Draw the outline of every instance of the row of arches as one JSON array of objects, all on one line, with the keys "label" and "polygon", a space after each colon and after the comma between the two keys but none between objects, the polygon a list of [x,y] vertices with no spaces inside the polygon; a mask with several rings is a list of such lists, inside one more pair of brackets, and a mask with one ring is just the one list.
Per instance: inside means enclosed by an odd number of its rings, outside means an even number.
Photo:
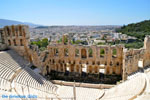
[{"label": "row of arches", "polygon": [[[87,50],[85,49],[81,49],[81,58],[93,57],[93,52],[92,48],[90,48],[88,49],[88,53],[87,55]],[[105,49],[101,48],[103,49],[100,49],[99,53],[100,57],[104,57],[106,53]],[[80,52],[79,49],[75,49],[75,57],[79,57],[80,56]],[[64,56],[69,56],[69,50],[70,49],[66,48],[64,50]],[[118,50],[114,49],[112,51],[112,57],[116,57],[117,55],[117,51]],[[54,48],[54,55],[57,56],[59,55],[59,51],[58,48]]]},{"label": "row of arches", "polygon": [[68,72],[73,73],[79,73],[80,74],[84,72],[84,73],[95,74],[103,73],[104,74],[120,74],[119,68],[113,67],[112,68],[106,67],[106,69],[102,68],[100,68],[97,66],[91,66],[91,65],[86,67],[86,69],[84,66],[80,65],[76,65],[72,64],[68,65],[64,64],[54,64],[56,65],[51,65],[51,67],[47,66],[46,67],[46,71],[50,73],[51,70],[53,70],[57,72],[63,72],[64,73],[68,71]]},{"label": "row of arches", "polygon": [[[81,49],[81,58],[87,58],[87,50],[85,49]],[[100,57],[104,57],[106,53],[105,49],[101,48],[103,49],[100,49],[99,53]],[[88,57],[93,57],[93,51],[90,47],[90,49],[88,49]],[[116,57],[117,55],[117,49],[113,49],[112,52],[112,57]]]},{"label": "row of arches", "polygon": [[0,32],[0,43],[4,43],[4,41],[1,31]]},{"label": "row of arches", "polygon": [[96,61],[88,61],[84,62],[80,61],[79,62],[74,60],[72,61],[67,61],[67,62],[63,60],[58,60],[57,62],[53,59],[51,59],[49,60],[50,64],[58,64],[56,63],[61,64],[67,64],[65,63],[72,64],[83,64],[90,65],[88,64],[93,65],[101,65],[108,66],[106,65],[113,66],[117,66],[115,67],[119,66],[123,66],[121,65],[123,64],[118,61],[114,62],[111,61],[110,63],[106,62]]},{"label": "row of arches", "polygon": [[10,46],[14,45],[15,46],[23,46],[23,39],[19,39],[20,43],[21,44],[17,44],[16,39],[11,40],[13,41],[9,40],[8,41],[8,45]]},{"label": "row of arches", "polygon": [[17,27],[13,25],[11,27],[7,27],[9,26],[5,27],[5,31],[7,34],[7,36],[23,36],[23,34],[25,31],[23,27],[21,26],[17,26]]}]

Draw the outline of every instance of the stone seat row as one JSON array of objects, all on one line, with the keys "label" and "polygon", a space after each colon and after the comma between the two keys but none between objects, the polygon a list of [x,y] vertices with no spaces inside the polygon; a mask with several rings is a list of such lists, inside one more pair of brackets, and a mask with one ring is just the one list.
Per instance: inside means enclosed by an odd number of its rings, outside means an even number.
[{"label": "stone seat row", "polygon": [[7,53],[7,55],[14,58],[17,62],[21,64],[26,64],[24,65],[28,64],[28,61],[26,60],[16,52],[13,50],[9,50],[5,52]]},{"label": "stone seat row", "polygon": [[25,67],[25,65],[16,63],[16,61],[15,61],[10,57],[8,57],[4,55],[0,55],[0,63],[7,66],[8,67],[14,71],[15,71],[22,67]]},{"label": "stone seat row", "polygon": [[14,63],[10,60],[8,60],[10,59],[6,60],[2,58],[0,58],[0,63],[7,66],[9,68],[14,71],[16,71],[21,67],[19,65]]},{"label": "stone seat row", "polygon": [[9,91],[11,88],[11,83],[7,80],[0,77],[0,90],[2,90]]},{"label": "stone seat row", "polygon": [[9,81],[11,79],[15,72],[9,69],[5,66],[1,64],[0,65],[0,77],[5,79]]},{"label": "stone seat row", "polygon": [[15,82],[18,83],[22,84],[27,85],[30,87],[32,87],[42,91],[49,92],[47,93],[55,92],[55,91],[57,87],[43,78],[42,78],[37,74],[33,72],[30,68],[27,67],[23,69],[21,73],[20,71],[20,75],[19,73],[18,75],[15,79]]},{"label": "stone seat row", "polygon": [[136,96],[143,92],[143,88],[144,89],[146,85],[146,81],[145,77],[142,73],[140,74],[135,77],[120,84],[106,91],[105,90],[105,95],[99,100],[128,100],[134,98],[136,98]]},{"label": "stone seat row", "polygon": [[2,62],[2,61],[11,65],[12,65],[12,69],[14,64],[14,68],[15,66],[17,70],[18,67],[23,67],[27,66],[28,62],[17,54],[16,55],[15,51],[11,50],[7,51],[5,51],[0,54],[0,62]]},{"label": "stone seat row", "polygon": [[[45,98],[45,97],[52,98],[56,98],[55,92],[56,94],[57,87],[49,81],[47,81],[44,77],[39,74],[35,72],[30,68],[29,67],[28,62],[22,60],[25,60],[21,58],[22,57],[18,55],[12,50],[8,50],[10,51],[6,51],[0,52],[0,90],[3,90],[9,92],[10,89],[11,91],[15,89],[17,92],[18,93],[21,95],[32,93],[33,94],[38,95],[38,97]],[[20,72],[19,70],[20,68]]]},{"label": "stone seat row", "polygon": [[136,100],[149,100],[150,96],[150,68],[148,69],[146,69],[146,73],[145,74],[147,78],[147,84],[145,89],[143,93],[144,94],[142,94],[135,99]]},{"label": "stone seat row", "polygon": [[53,93],[48,93],[46,92],[33,87],[28,86],[20,83],[15,83],[15,88],[19,94],[27,95],[30,94],[37,95],[39,97],[47,97],[56,98],[56,95]]}]

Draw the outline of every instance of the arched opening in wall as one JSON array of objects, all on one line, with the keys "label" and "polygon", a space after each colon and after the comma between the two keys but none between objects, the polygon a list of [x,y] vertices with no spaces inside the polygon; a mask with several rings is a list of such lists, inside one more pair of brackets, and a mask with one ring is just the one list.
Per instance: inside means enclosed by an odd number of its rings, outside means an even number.
[{"label": "arched opening in wall", "polygon": [[67,48],[65,49],[64,50],[64,54],[65,56],[69,56],[69,52]]},{"label": "arched opening in wall", "polygon": [[54,65],[55,61],[53,58],[53,63]]},{"label": "arched opening in wall", "polygon": [[98,71],[99,75],[100,80],[101,79],[104,79],[105,69],[99,69],[99,73]]},{"label": "arched opening in wall", "polygon": [[61,63],[61,60],[58,60],[58,63]]},{"label": "arched opening in wall", "polygon": [[87,60],[86,62],[87,66],[89,63]]},{"label": "arched opening in wall", "polygon": [[74,65],[72,63],[70,66],[70,71],[73,72],[74,72]]},{"label": "arched opening in wall", "polygon": [[82,61],[79,61],[79,64],[82,64]]},{"label": "arched opening in wall", "polygon": [[99,71],[98,66],[95,66],[94,71],[96,73],[100,72]]},{"label": "arched opening in wall", "polygon": [[57,63],[56,66],[56,71],[59,71],[59,67]]},{"label": "arched opening in wall", "polygon": [[109,74],[110,72],[110,68],[108,67],[107,66],[105,72],[106,70],[106,74]]},{"label": "arched opening in wall", "polygon": [[68,63],[71,64],[71,63],[70,59]]},{"label": "arched opening in wall", "polygon": [[112,57],[117,57],[117,51],[118,50],[114,49],[112,51]]},{"label": "arched opening in wall", "polygon": [[114,63],[110,62],[110,66],[114,65],[112,64]]},{"label": "arched opening in wall", "polygon": [[12,41],[8,40],[8,45],[11,46],[11,42]]},{"label": "arched opening in wall", "polygon": [[0,43],[2,43],[2,35],[0,31]]},{"label": "arched opening in wall", "polygon": [[67,65],[65,64],[64,64],[64,69],[65,73],[67,69]]},{"label": "arched opening in wall", "polygon": [[8,26],[6,29],[7,31],[7,35],[10,36],[10,30]]},{"label": "arched opening in wall", "polygon": [[23,46],[23,41],[24,40],[20,39],[20,45]]},{"label": "arched opening in wall", "polygon": [[65,63],[64,59],[62,62],[63,63]]},{"label": "arched opening in wall", "polygon": [[4,44],[4,34],[1,30],[0,33],[0,43]]},{"label": "arched opening in wall", "polygon": [[46,69],[48,75],[49,73],[49,66],[46,66]]},{"label": "arched opening in wall", "polygon": [[119,66],[119,62],[118,63],[117,61],[116,66]]},{"label": "arched opening in wall", "polygon": [[105,62],[105,67],[107,64],[107,62]]},{"label": "arched opening in wall", "polygon": [[63,71],[63,64],[60,64],[60,69],[62,73]]},{"label": "arched opening in wall", "polygon": [[69,74],[69,72],[68,67],[65,63],[64,66],[65,74],[63,75],[68,76]]},{"label": "arched opening in wall", "polygon": [[113,67],[113,72],[111,73],[116,74],[116,67]]},{"label": "arched opening in wall", "polygon": [[25,38],[26,35],[25,28],[23,28],[22,33]]},{"label": "arched opening in wall", "polygon": [[19,35],[22,36],[22,28],[23,27],[19,26]]},{"label": "arched opening in wall", "polygon": [[87,58],[87,56],[86,49],[81,49],[81,58]]},{"label": "arched opening in wall", "polygon": [[13,24],[12,26],[12,33],[14,37],[15,35],[15,28]]},{"label": "arched opening in wall", "polygon": [[79,65],[76,65],[76,72],[80,73]]},{"label": "arched opening in wall", "polygon": [[75,57],[79,57],[79,49],[76,49],[75,52]]},{"label": "arched opening in wall", "polygon": [[15,27],[15,34],[18,38],[18,29],[19,28]]},{"label": "arched opening in wall", "polygon": [[95,61],[92,61],[92,65],[95,65]]},{"label": "arched opening in wall", "polygon": [[89,57],[93,57],[93,50],[90,48],[88,51],[89,54],[88,55]]},{"label": "arched opening in wall", "polygon": [[76,63],[75,59],[73,62],[74,66]]},{"label": "arched opening in wall", "polygon": [[97,65],[100,65],[100,61],[97,61]]},{"label": "arched opening in wall", "polygon": [[102,47],[102,49],[100,49],[100,57],[104,57],[105,53],[105,51]]},{"label": "arched opening in wall", "polygon": [[54,49],[55,55],[56,56],[58,56],[59,53],[58,48],[56,48]]},{"label": "arched opening in wall", "polygon": [[14,38],[13,43],[14,41],[14,46],[17,46],[16,41]]},{"label": "arched opening in wall", "polygon": [[88,69],[89,69],[89,73],[92,73],[92,66],[89,66]]}]

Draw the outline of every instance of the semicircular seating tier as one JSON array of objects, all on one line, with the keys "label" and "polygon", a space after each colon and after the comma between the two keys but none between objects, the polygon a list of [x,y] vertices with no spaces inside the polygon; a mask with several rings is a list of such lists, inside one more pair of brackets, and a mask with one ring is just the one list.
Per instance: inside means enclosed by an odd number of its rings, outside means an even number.
[{"label": "semicircular seating tier", "polygon": [[[30,93],[38,96],[39,100],[41,99],[50,98],[48,99],[53,98],[58,99],[56,92],[58,87],[54,85],[54,84],[47,80],[42,76],[39,74],[35,72],[30,68],[31,64],[26,60],[22,57],[18,55],[15,51],[11,50],[7,50],[9,51],[4,51],[0,52],[0,89],[1,91],[5,91],[9,93],[21,95],[26,95],[30,94]],[[14,93],[11,92],[14,91]]]},{"label": "semicircular seating tier", "polygon": [[142,73],[140,74],[135,77],[120,84],[110,89],[109,89],[106,91],[105,92],[104,96],[99,99],[102,100],[132,100],[136,98],[136,97],[144,92],[146,85],[146,81],[145,77]]}]

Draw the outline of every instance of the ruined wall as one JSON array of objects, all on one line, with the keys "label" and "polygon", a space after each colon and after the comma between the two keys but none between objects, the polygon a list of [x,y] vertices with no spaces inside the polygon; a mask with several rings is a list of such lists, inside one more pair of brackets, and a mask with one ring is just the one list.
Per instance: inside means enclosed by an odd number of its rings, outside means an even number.
[{"label": "ruined wall", "polygon": [[27,56],[27,54],[26,49],[28,48],[28,44],[30,39],[30,34],[28,28],[28,26],[24,25],[15,25],[17,26],[11,25],[13,26],[5,26],[4,29],[3,28],[5,34],[4,35],[5,44],[11,49],[12,49],[16,50],[19,54],[23,56]]},{"label": "ruined wall", "polygon": [[[129,75],[134,72],[135,72],[141,68],[141,67],[145,68],[144,67],[150,66],[150,36],[146,36],[144,42],[144,47],[139,49],[129,49],[131,50],[124,49],[124,53],[123,66],[123,80],[126,80],[128,75]],[[140,65],[139,67],[139,61],[142,62],[142,66]]]},{"label": "ruined wall", "polygon": [[4,33],[3,29],[0,29],[0,51],[5,50],[7,49],[7,45],[5,43],[4,37]]},{"label": "ruined wall", "polygon": [[30,38],[29,27],[25,25],[13,25],[11,26],[5,26],[3,29],[4,37],[3,35],[4,39],[3,37],[4,44],[6,44],[9,49],[12,49],[19,53],[19,55],[23,56],[24,58],[28,60],[32,63],[33,63],[33,65],[40,67],[42,67],[42,63],[40,59],[40,54],[37,46],[33,46],[29,44],[30,42]]},{"label": "ruined wall", "polygon": [[[68,71],[76,74],[80,74],[83,72],[93,74],[99,74],[102,69],[104,72],[104,74],[114,74],[121,75],[122,73],[123,50],[123,46],[122,45],[110,46],[98,46],[92,45],[92,46],[74,45],[70,44],[69,40],[67,44],[63,42],[60,44],[50,44],[48,47],[49,56],[47,60],[46,59],[47,64],[45,70],[48,69],[48,71],[54,70],[59,72],[63,72]],[[114,55],[113,53],[114,49],[116,51]],[[101,50],[103,50],[103,53],[101,53]],[[45,72],[46,74],[46,71]]]},{"label": "ruined wall", "polygon": [[143,59],[143,55],[144,49],[135,49],[125,50],[124,48],[124,52],[123,67],[123,80],[126,80],[127,76],[134,72],[136,72],[139,68],[138,64],[139,60],[142,60]]}]

